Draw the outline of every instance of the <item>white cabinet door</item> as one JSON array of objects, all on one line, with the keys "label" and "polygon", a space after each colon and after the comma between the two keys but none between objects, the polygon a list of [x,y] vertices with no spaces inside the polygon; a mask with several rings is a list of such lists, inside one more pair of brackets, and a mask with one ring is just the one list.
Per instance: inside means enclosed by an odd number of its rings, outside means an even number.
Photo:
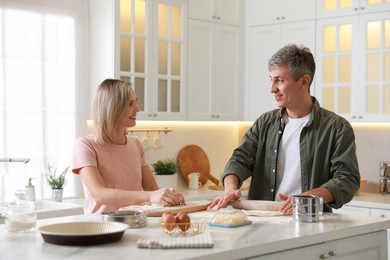
[{"label": "white cabinet door", "polygon": [[370,211],[370,216],[373,217],[379,217],[390,218],[390,210],[374,208],[371,208]]},{"label": "white cabinet door", "polygon": [[326,243],[326,250],[321,254],[319,259],[341,259],[345,260],[368,259],[378,259],[387,260],[387,235],[386,231],[377,231],[379,232],[370,233],[333,241]]},{"label": "white cabinet door", "polygon": [[271,1],[265,0],[247,0],[246,11],[247,21],[247,26],[252,26],[269,24],[280,23],[285,23],[315,19],[316,1],[308,0],[275,0]]},{"label": "white cabinet door", "polygon": [[377,231],[379,232],[370,233],[346,238],[299,248],[291,250],[288,250],[278,253],[261,256],[250,258],[252,260],[284,260],[307,259],[341,259],[345,260],[368,259],[386,260],[387,256],[386,231]]},{"label": "white cabinet door", "polygon": [[255,120],[263,113],[276,108],[273,96],[270,91],[270,84],[268,66],[268,61],[275,52],[280,48],[289,43],[302,44],[309,48],[314,54],[315,46],[315,20],[302,22],[288,23],[280,25],[275,25],[259,26],[247,28],[246,49],[246,66],[245,107],[244,114],[245,120]]},{"label": "white cabinet door", "polygon": [[242,23],[241,19],[242,5],[242,0],[189,0],[189,18],[198,19],[206,21],[228,24],[233,25],[241,25]]},{"label": "white cabinet door", "polygon": [[240,95],[239,91],[241,70],[241,28],[237,27],[194,20],[190,19],[189,24],[188,63],[188,99],[187,116],[188,120],[238,120],[240,116],[239,99]]}]

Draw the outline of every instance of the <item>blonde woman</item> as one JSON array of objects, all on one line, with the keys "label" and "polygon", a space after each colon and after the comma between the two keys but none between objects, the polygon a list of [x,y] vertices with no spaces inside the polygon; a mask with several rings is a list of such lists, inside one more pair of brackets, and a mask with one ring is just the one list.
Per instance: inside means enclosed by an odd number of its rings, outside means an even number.
[{"label": "blonde woman", "polygon": [[129,82],[112,79],[106,79],[99,86],[94,97],[93,110],[94,134],[77,139],[74,148],[72,173],[79,174],[82,179],[85,197],[84,213],[88,214],[116,210],[124,206],[150,202],[170,206],[184,203],[184,198],[182,194],[174,190],[166,188],[159,189],[149,165],[142,145],[137,137],[127,135],[127,128],[136,126],[136,115],[139,110],[137,104],[137,97]]}]

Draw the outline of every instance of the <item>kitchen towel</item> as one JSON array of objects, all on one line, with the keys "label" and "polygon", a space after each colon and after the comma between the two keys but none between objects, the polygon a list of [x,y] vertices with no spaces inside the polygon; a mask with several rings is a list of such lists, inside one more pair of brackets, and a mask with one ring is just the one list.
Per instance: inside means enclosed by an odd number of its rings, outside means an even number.
[{"label": "kitchen towel", "polygon": [[214,242],[213,241],[210,233],[207,232],[205,233],[193,236],[186,236],[168,237],[148,239],[141,239],[137,241],[137,245],[139,248],[160,249],[186,248],[210,248],[214,246]]}]

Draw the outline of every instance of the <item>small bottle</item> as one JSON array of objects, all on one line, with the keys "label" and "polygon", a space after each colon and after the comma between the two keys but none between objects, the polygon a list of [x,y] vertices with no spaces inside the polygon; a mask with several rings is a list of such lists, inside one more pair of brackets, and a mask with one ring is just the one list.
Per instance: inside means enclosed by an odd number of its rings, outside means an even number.
[{"label": "small bottle", "polygon": [[35,187],[36,186],[32,185],[32,178],[28,178],[28,183],[25,187],[27,194],[27,199],[30,201],[34,201],[36,200],[35,193]]},{"label": "small bottle", "polygon": [[36,224],[37,216],[33,202],[27,200],[26,194],[26,190],[19,190],[15,192],[16,200],[8,205],[8,210],[6,214],[5,221],[5,226],[9,231],[16,232],[29,232],[34,231]]}]

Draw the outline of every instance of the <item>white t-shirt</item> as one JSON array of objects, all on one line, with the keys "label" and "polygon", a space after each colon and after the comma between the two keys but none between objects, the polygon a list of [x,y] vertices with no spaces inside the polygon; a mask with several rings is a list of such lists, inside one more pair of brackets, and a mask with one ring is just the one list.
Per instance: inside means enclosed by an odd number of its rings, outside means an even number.
[{"label": "white t-shirt", "polygon": [[[284,118],[286,124],[279,146],[278,162],[277,169],[276,192],[286,195],[293,194],[298,194],[302,192],[301,185],[301,176],[300,153],[300,135],[303,128],[308,122],[310,117],[310,113],[306,116],[301,118],[289,118],[286,115]],[[278,196],[276,196],[276,200],[279,200]]]}]

